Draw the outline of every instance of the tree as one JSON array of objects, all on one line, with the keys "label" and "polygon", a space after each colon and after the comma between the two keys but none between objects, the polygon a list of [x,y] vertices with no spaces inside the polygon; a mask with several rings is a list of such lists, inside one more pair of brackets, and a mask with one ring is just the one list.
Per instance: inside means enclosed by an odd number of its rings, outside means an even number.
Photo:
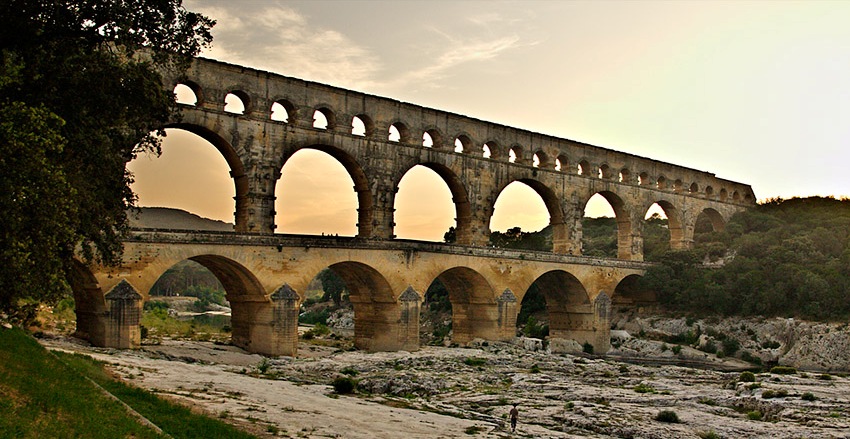
[{"label": "tree", "polygon": [[341,306],[343,296],[346,289],[346,285],[343,279],[332,270],[330,269],[324,269],[319,273],[318,278],[321,282],[323,290],[325,293],[321,300],[323,302],[328,300],[332,300],[336,306]]},{"label": "tree", "polygon": [[15,263],[0,265],[1,304],[6,309],[14,308],[22,299],[50,301],[68,291],[66,278],[76,253],[86,260],[115,265],[121,259],[121,237],[127,228],[127,210],[136,200],[130,188],[132,177],[124,165],[141,152],[159,152],[159,135],[176,110],[173,94],[163,87],[159,70],[184,68],[188,59],[210,43],[212,20],[184,9],[180,0],[94,1],[54,0],[8,0],[0,4],[0,17],[5,24],[0,29],[0,103],[3,107],[1,142],[4,178],[0,179],[3,207],[0,211],[0,222],[18,226],[5,229],[1,239],[5,257],[15,258]]}]

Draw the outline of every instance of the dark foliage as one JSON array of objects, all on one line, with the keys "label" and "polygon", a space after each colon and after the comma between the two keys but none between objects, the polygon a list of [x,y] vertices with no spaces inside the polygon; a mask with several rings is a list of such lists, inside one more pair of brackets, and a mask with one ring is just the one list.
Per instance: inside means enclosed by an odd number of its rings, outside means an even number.
[{"label": "dark foliage", "polygon": [[136,199],[130,188],[132,178],[124,165],[141,152],[160,152],[157,136],[176,109],[173,95],[162,84],[158,68],[182,68],[183,62],[212,40],[209,31],[214,22],[203,16],[186,11],[179,0],[116,2],[112,1],[8,0],[0,3],[0,16],[4,24],[0,29],[0,104],[5,108],[0,123],[0,154],[5,177],[0,180],[0,221],[5,225],[0,246],[14,264],[4,264],[0,272],[3,309],[20,306],[22,300],[52,302],[66,293],[74,254],[110,265],[119,262],[121,254],[121,236],[127,227],[127,210]]}]

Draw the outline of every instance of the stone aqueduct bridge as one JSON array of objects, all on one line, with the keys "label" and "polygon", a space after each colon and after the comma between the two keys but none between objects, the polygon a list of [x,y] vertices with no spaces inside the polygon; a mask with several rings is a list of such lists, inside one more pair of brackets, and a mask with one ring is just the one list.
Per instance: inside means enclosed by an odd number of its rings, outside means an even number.
[{"label": "stone aqueduct bridge", "polygon": [[[463,343],[475,338],[506,340],[514,336],[518,306],[529,287],[537,281],[546,298],[551,337],[592,343],[598,352],[608,350],[610,302],[626,304],[651,300],[651,296],[636,290],[634,281],[644,272],[642,231],[643,219],[650,206],[657,202],[668,217],[672,248],[690,248],[698,216],[704,215],[720,230],[732,215],[756,202],[750,186],[721,179],[712,174],[565,139],[553,137],[389,99],[205,59],[196,59],[185,73],[163,75],[165,86],[187,85],[195,94],[196,103],[182,106],[182,116],[171,125],[194,133],[211,142],[228,162],[235,188],[235,233],[135,230],[125,240],[124,263],[118,268],[80,266],[73,281],[78,313],[78,331],[99,346],[138,347],[140,306],[156,279],[175,263],[189,258],[207,267],[222,281],[232,306],[233,343],[251,351],[273,355],[295,355],[298,311],[307,283],[325,267],[330,267],[346,281],[355,310],[355,346],[371,350],[418,349],[419,307],[432,280],[439,279],[447,286],[452,304],[454,341]],[[304,147],[323,151],[338,160],[351,176],[359,203],[356,238],[274,235],[275,184],[287,159]],[[453,245],[397,240],[394,234],[394,202],[399,182],[417,164],[437,172],[451,191],[456,211],[457,242]],[[552,252],[512,251],[487,247],[494,205],[503,188],[516,181],[526,184],[539,194],[548,209],[553,236]],[[599,193],[613,206],[618,227],[618,259],[581,257],[581,221],[587,201]],[[245,111],[225,111],[226,96],[241,100]]]}]

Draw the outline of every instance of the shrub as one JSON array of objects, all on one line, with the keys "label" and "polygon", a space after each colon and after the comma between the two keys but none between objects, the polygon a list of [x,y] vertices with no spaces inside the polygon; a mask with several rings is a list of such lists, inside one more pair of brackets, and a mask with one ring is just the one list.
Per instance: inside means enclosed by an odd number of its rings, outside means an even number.
[{"label": "shrub", "polygon": [[717,352],[717,347],[715,343],[711,340],[709,340],[705,345],[700,348],[703,352],[709,353],[713,354]]},{"label": "shrub", "polygon": [[299,317],[299,323],[306,324],[327,324],[327,320],[330,315],[330,311],[327,307],[323,309],[318,311],[313,310],[302,313]]},{"label": "shrub", "polygon": [[722,341],[722,347],[725,354],[729,356],[733,356],[737,353],[740,348],[740,344],[735,338],[728,337]]},{"label": "shrub", "polygon": [[535,364],[531,366],[530,373],[540,373],[541,371],[541,370],[538,364]]},{"label": "shrub", "polygon": [[775,374],[796,374],[797,370],[793,367],[785,366],[776,366],[772,368],[771,367],[770,373]]},{"label": "shrub", "polygon": [[464,364],[475,367],[478,366],[482,366],[486,364],[486,359],[473,357],[468,357],[463,360]]},{"label": "shrub", "polygon": [[760,411],[756,410],[755,411],[751,411],[747,413],[747,418],[751,420],[760,420],[763,418],[763,414]]},{"label": "shrub", "polygon": [[760,357],[752,355],[750,352],[745,350],[741,352],[741,360],[746,361],[757,365],[761,365],[762,361]]},{"label": "shrub", "polygon": [[761,344],[762,348],[767,349],[775,349],[780,347],[781,345],[780,343],[776,341],[770,340],[771,341],[766,341]]},{"label": "shrub", "polygon": [[831,375],[827,374],[820,374],[819,376],[818,374],[818,379],[828,381],[833,379]]},{"label": "shrub", "polygon": [[672,349],[673,354],[677,355],[681,352],[682,348],[683,347],[679,345],[675,345]]},{"label": "shrub", "polygon": [[633,390],[638,393],[656,393],[656,390],[650,385],[643,383],[638,384],[640,385],[635,386]]},{"label": "shrub", "polygon": [[801,399],[807,401],[814,401],[817,399],[812,393],[808,392],[802,394]]},{"label": "shrub", "polygon": [[749,371],[745,371],[740,374],[738,380],[740,382],[755,382],[755,375],[754,373]]},{"label": "shrub", "polygon": [[680,423],[678,416],[674,411],[670,410],[663,410],[656,414],[655,419],[656,421],[668,423]]},{"label": "shrub", "polygon": [[356,376],[359,372],[355,369],[351,367],[345,367],[339,372],[345,375],[352,376]]},{"label": "shrub", "polygon": [[523,328],[523,334],[528,337],[533,338],[543,339],[549,335],[549,325],[538,322],[534,316],[529,316],[528,320]]},{"label": "shrub", "polygon": [[698,435],[701,439],[718,439],[722,438],[715,432],[716,431],[710,430],[706,432],[699,432]]},{"label": "shrub", "polygon": [[348,376],[341,376],[334,379],[333,384],[334,391],[338,394],[348,394],[352,393],[356,389],[357,383],[355,380]]},{"label": "shrub", "polygon": [[593,354],[594,350],[594,349],[593,345],[588,342],[586,342],[581,346],[583,347],[583,351],[584,353]]}]

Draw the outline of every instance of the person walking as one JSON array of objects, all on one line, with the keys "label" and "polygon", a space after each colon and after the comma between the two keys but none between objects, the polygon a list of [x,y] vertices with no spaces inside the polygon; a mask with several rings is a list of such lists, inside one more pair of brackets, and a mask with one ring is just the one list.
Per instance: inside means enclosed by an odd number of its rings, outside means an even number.
[{"label": "person walking", "polygon": [[511,426],[511,433],[515,432],[517,422],[518,418],[518,413],[517,404],[513,404],[513,406],[509,413],[510,420]]}]

